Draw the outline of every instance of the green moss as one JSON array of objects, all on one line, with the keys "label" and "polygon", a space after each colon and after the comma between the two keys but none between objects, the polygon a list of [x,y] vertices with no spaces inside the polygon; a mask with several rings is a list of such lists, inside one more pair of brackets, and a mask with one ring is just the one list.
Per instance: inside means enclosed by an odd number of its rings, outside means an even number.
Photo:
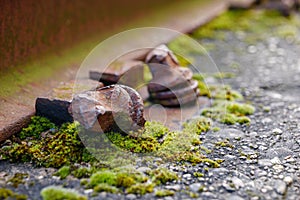
[{"label": "green moss", "polygon": [[12,178],[11,178],[6,182],[11,183],[12,183],[13,187],[17,188],[19,184],[23,184],[25,183],[24,178],[27,178],[28,176],[28,174],[24,173],[15,173]]},{"label": "green moss", "polygon": [[102,192],[117,193],[119,191],[118,188],[117,188],[106,183],[101,183],[97,185],[93,188],[95,192]]},{"label": "green moss", "polygon": [[213,127],[212,130],[213,132],[217,132],[220,131],[220,127]]},{"label": "green moss", "polygon": [[100,171],[92,175],[90,179],[90,185],[93,187],[98,185],[99,184],[104,183],[113,186],[117,185],[117,177],[115,173],[111,171],[105,170],[107,171]]},{"label": "green moss", "polygon": [[208,76],[209,75],[195,74],[194,73],[193,79],[198,81],[198,87],[200,91],[200,95],[203,96],[214,99],[220,99],[232,101],[237,100],[243,100],[243,96],[238,92],[234,90],[228,85],[207,85],[204,78]]},{"label": "green moss", "polygon": [[144,130],[143,135],[150,136],[157,138],[160,138],[167,134],[169,131],[169,129],[165,126],[159,122],[153,121],[148,121],[145,123],[145,127]]},{"label": "green moss", "polygon": [[200,196],[196,193],[192,192],[188,192],[188,195],[192,198],[198,198]]},{"label": "green moss", "polygon": [[80,194],[76,191],[72,189],[63,188],[59,186],[49,186],[41,190],[41,195],[43,199],[44,200],[87,200],[87,197]]},{"label": "green moss", "polygon": [[155,122],[146,122],[145,125],[144,129],[138,132],[132,133],[128,135],[122,135],[119,133],[114,132],[106,133],[106,135],[112,143],[116,145],[117,146],[135,153],[143,153],[152,152],[158,150],[160,144],[159,144],[158,140],[168,133],[168,128],[159,123],[154,121]]},{"label": "green moss", "polygon": [[178,179],[178,177],[176,173],[172,172],[165,168],[159,168],[154,170],[153,169],[150,173],[151,178],[152,177],[153,182],[154,182],[158,185],[168,183],[166,182],[170,182]]},{"label": "green moss", "polygon": [[168,190],[158,190],[155,192],[155,196],[160,197],[172,196],[176,193],[174,191]]},{"label": "green moss", "polygon": [[70,166],[65,166],[61,167],[56,173],[54,173],[55,176],[59,176],[61,179],[65,179],[70,173]]},{"label": "green moss", "polygon": [[202,132],[206,132],[210,130],[212,122],[210,119],[203,117],[199,117],[194,119],[193,119],[188,122],[183,124],[184,130],[182,131],[185,131],[195,133],[200,135]]},{"label": "green moss", "polygon": [[85,186],[87,186],[89,183],[88,179],[84,178],[80,179],[80,185]]},{"label": "green moss", "polygon": [[204,174],[199,172],[195,172],[192,174],[196,177],[203,177],[204,175]]},{"label": "green moss", "polygon": [[90,177],[90,176],[92,172],[92,170],[88,168],[84,167],[80,167],[78,168],[74,170],[73,170],[71,174],[77,178],[85,178]]},{"label": "green moss", "polygon": [[135,185],[134,185],[130,187],[127,190],[126,188],[126,193],[138,194],[143,195],[147,193],[149,193],[153,192],[154,186],[155,186],[154,184],[144,183],[140,183]]},{"label": "green moss", "polygon": [[47,131],[51,129],[55,130],[56,128],[55,124],[51,122],[51,121],[44,117],[37,116],[33,116],[32,118],[31,116],[31,121],[28,127],[22,129],[22,131],[17,135],[21,138],[19,139],[24,139],[28,137],[31,137],[36,139],[39,138],[41,133],[45,131]]},{"label": "green moss", "polygon": [[127,175],[129,174],[121,173],[117,175],[117,183],[116,183],[118,187],[122,187],[127,188],[135,184],[136,182],[133,177],[129,176]]},{"label": "green moss", "polygon": [[143,174],[132,167],[118,167],[120,168],[115,168],[114,171],[116,172],[117,180],[117,187],[126,188],[128,188],[138,183],[143,183],[147,181],[148,181],[149,178]]},{"label": "green moss", "polygon": [[204,162],[209,164],[214,168],[219,168],[220,166],[220,164],[216,161],[214,161],[210,159],[204,158],[206,159],[202,159],[201,162]]},{"label": "green moss", "polygon": [[237,118],[237,122],[240,124],[250,124],[251,121],[250,118],[249,118],[245,116],[242,116]]},{"label": "green moss", "polygon": [[233,124],[238,123],[242,124],[246,123],[250,123],[250,119],[244,115],[250,115],[254,113],[255,109],[254,107],[248,104],[228,101],[222,101],[224,100],[220,101],[215,101],[212,107],[203,109],[202,111],[202,115],[216,120],[223,123],[228,124]]},{"label": "green moss", "polygon": [[200,149],[204,151],[205,151],[206,154],[209,154],[213,151],[203,146],[200,146]]},{"label": "green moss", "polygon": [[255,109],[254,107],[248,104],[244,104],[232,102],[226,104],[226,108],[229,113],[235,114],[239,116],[250,115],[254,113]]},{"label": "green moss", "polygon": [[0,199],[5,200],[15,199],[16,200],[26,200],[28,197],[25,195],[16,193],[9,189],[5,188],[0,188]]},{"label": "green moss", "polygon": [[30,142],[22,142],[21,144],[15,143],[12,146],[9,151],[5,152],[6,157],[11,160],[17,162],[21,161],[26,162],[30,161],[34,163],[39,166],[52,167],[59,167],[73,163],[87,161],[92,158],[82,144],[78,134],[79,132],[79,125],[78,121],[73,123],[67,123],[61,126],[58,132],[53,135],[54,136],[44,138],[41,140],[30,140]]},{"label": "green moss", "polygon": [[225,40],[226,32],[247,32],[244,39],[246,43],[253,44],[262,41],[269,37],[278,37],[285,38],[290,37],[296,39],[299,34],[300,21],[298,15],[292,15],[288,18],[282,17],[280,13],[276,11],[264,10],[249,10],[245,11],[237,10],[232,10],[227,12],[226,12],[213,20],[209,23],[201,27],[192,33],[192,36],[202,41],[203,43],[203,39],[216,40]]},{"label": "green moss", "polygon": [[225,141],[220,141],[215,143],[216,146],[224,147],[228,147],[233,149],[235,147],[227,140],[223,140]]}]

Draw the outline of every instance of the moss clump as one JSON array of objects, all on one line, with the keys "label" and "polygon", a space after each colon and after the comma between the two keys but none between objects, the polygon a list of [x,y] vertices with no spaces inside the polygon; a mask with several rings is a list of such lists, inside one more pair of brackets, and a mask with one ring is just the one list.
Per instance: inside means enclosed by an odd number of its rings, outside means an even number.
[{"label": "moss clump", "polygon": [[188,123],[183,123],[184,131],[195,133],[199,135],[204,132],[206,132],[211,129],[212,121],[210,119],[203,117],[200,117],[193,119],[188,122]]},{"label": "moss clump", "polygon": [[212,130],[213,132],[217,132],[221,130],[220,127],[213,127]]},{"label": "moss clump", "polygon": [[205,96],[209,98],[216,99],[227,100],[231,101],[238,100],[243,100],[243,96],[238,92],[234,90],[228,85],[207,85],[205,82],[205,77],[209,76],[208,75],[198,74],[197,73],[193,75],[193,79],[198,81],[198,87],[200,91],[200,95],[203,96]]},{"label": "moss clump", "polygon": [[127,188],[137,183],[143,183],[149,180],[149,178],[142,173],[136,170],[135,168],[131,167],[122,167],[118,168],[115,168],[114,171],[116,172],[117,176],[117,185],[118,187]]},{"label": "moss clump", "polygon": [[31,137],[36,139],[40,138],[41,133],[45,131],[52,130],[50,129],[55,130],[56,128],[55,124],[51,122],[51,121],[44,117],[37,116],[33,116],[32,118],[31,116],[31,121],[28,127],[22,129],[22,131],[17,135],[21,138],[19,139],[24,139],[28,137]]},{"label": "moss clump", "polygon": [[226,101],[215,101],[212,107],[203,109],[202,111],[202,115],[216,120],[223,123],[228,124],[233,124],[238,123],[242,124],[246,123],[250,123],[250,119],[244,115],[252,115],[255,110],[255,108],[249,104],[241,103]]},{"label": "moss clump", "polygon": [[210,164],[213,168],[219,168],[220,166],[220,164],[216,161],[209,159],[205,158],[200,161],[203,162]]},{"label": "moss clump", "polygon": [[92,175],[92,170],[88,168],[84,167],[80,167],[76,169],[71,172],[71,174],[77,178],[85,178],[90,177],[91,173]]},{"label": "moss clump", "polygon": [[57,176],[58,176],[62,179],[65,179],[70,173],[70,166],[65,166],[61,167],[56,173],[53,174]]},{"label": "moss clump", "polygon": [[216,146],[223,147],[228,147],[233,149],[235,147],[228,141],[230,140],[226,140],[222,141],[219,141],[215,143]]},{"label": "moss clump", "polygon": [[135,185],[134,185],[126,189],[126,193],[138,194],[143,195],[147,193],[149,193],[153,192],[154,186],[155,186],[154,184],[144,183],[140,183]]},{"label": "moss clump", "polygon": [[195,172],[192,174],[196,177],[200,177],[199,178],[204,176],[204,174],[199,172]]},{"label": "moss clump", "polygon": [[158,190],[155,192],[155,196],[160,197],[173,196],[175,194],[174,191],[168,190]]},{"label": "moss clump", "polygon": [[107,170],[103,171],[100,171],[92,175],[90,179],[90,185],[93,186],[93,187],[98,185],[99,184],[103,183],[114,186],[117,184],[117,177],[115,173],[111,171]]},{"label": "moss clump", "polygon": [[206,154],[209,154],[213,151],[203,146],[200,146],[200,149],[204,151],[205,151]]},{"label": "moss clump", "polygon": [[97,190],[99,190],[99,188],[102,188],[106,185],[102,185],[105,184],[108,186],[113,186],[117,188],[120,188],[125,189],[137,184],[144,183],[148,180],[148,177],[142,174],[133,168],[131,167],[123,167],[119,168],[115,168],[111,170],[99,171],[92,175],[90,179],[90,186],[95,188],[96,187],[100,184],[101,184]]},{"label": "moss clump", "polygon": [[62,125],[58,132],[50,137],[43,138],[43,140],[33,140],[25,141],[20,144],[16,143],[13,144],[8,151],[4,152],[5,156],[9,159],[16,162],[20,161],[25,162],[32,162],[39,166],[52,167],[59,167],[73,163],[87,161],[92,158],[85,148],[80,139],[78,134],[79,132],[79,125],[78,121],[73,123],[67,123]]},{"label": "moss clump", "polygon": [[19,200],[26,200],[28,197],[27,196],[22,194],[18,194],[9,189],[5,188],[0,188],[0,199],[3,200],[8,200],[12,199]]},{"label": "moss clump", "polygon": [[241,116],[250,115],[254,113],[255,109],[254,107],[248,104],[244,104],[233,102],[228,103],[227,101],[226,105],[225,105],[228,112],[236,115]]},{"label": "moss clump", "polygon": [[201,27],[192,33],[192,36],[198,39],[225,39],[225,35],[227,31],[236,32],[246,32],[250,33],[245,36],[245,40],[248,42],[255,43],[258,41],[262,40],[268,36],[275,36],[284,38],[289,36],[295,38],[299,32],[296,28],[300,26],[300,19],[295,15],[293,15],[289,18],[282,17],[279,12],[275,11],[261,10],[249,10],[245,11],[235,10],[231,10],[221,15],[207,24]]},{"label": "moss clump", "polygon": [[122,135],[119,133],[114,132],[106,133],[106,135],[112,143],[116,145],[117,146],[135,153],[147,153],[157,151],[159,147],[159,139],[161,138],[169,132],[168,128],[157,122],[146,122],[145,125],[144,129],[138,132],[132,133],[129,135]]},{"label": "moss clump", "polygon": [[159,168],[154,170],[153,169],[150,173],[151,178],[152,176],[153,182],[154,182],[158,185],[167,183],[168,182],[175,181],[173,180],[178,180],[178,177],[176,173],[172,172],[165,168]]},{"label": "moss clump", "polygon": [[25,183],[24,178],[27,178],[28,176],[28,174],[24,173],[15,173],[17,174],[13,174],[15,175],[6,182],[11,183],[12,183],[13,187],[17,188],[19,184],[23,184]]},{"label": "moss clump", "polygon": [[87,200],[87,197],[80,194],[76,191],[72,189],[69,189],[58,186],[49,186],[41,190],[41,195],[43,199],[44,200]]},{"label": "moss clump", "polygon": [[102,183],[98,184],[98,185],[94,187],[94,191],[97,192],[102,192],[117,193],[119,191],[118,188],[115,187],[105,183]]}]

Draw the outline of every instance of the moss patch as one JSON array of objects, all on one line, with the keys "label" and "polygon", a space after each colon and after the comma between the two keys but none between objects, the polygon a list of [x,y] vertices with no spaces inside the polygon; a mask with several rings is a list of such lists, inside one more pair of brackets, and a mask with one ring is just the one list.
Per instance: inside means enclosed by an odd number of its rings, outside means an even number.
[{"label": "moss patch", "polygon": [[5,200],[13,199],[18,200],[26,200],[28,197],[25,195],[16,193],[9,189],[5,188],[0,188],[0,199]]},{"label": "moss patch", "polygon": [[291,38],[296,39],[299,34],[300,21],[298,15],[292,15],[288,18],[282,16],[279,12],[275,11],[265,10],[249,10],[245,11],[241,10],[231,10],[221,15],[207,24],[201,27],[192,33],[193,37],[202,40],[214,40],[216,39],[221,40],[225,39],[226,32],[230,31],[233,32],[246,32],[251,34],[245,35],[244,41],[250,44],[254,44],[265,39],[265,38],[273,36],[284,38],[290,37]]},{"label": "moss patch", "polygon": [[65,179],[70,173],[70,166],[64,166],[60,168],[54,175],[59,176],[61,179]]},{"label": "moss patch", "polygon": [[216,120],[223,123],[228,124],[233,124],[237,123],[244,124],[250,123],[251,120],[245,115],[251,115],[255,111],[254,107],[248,104],[242,103],[233,102],[224,100],[220,100],[218,101],[216,100],[210,108],[206,108],[202,110],[202,115]]},{"label": "moss patch", "polygon": [[117,184],[117,176],[114,172],[110,171],[106,170],[108,171],[100,171],[92,175],[90,179],[90,185],[93,186],[98,186],[96,185],[104,183],[109,185],[113,185],[113,186]]},{"label": "moss patch", "polygon": [[44,117],[34,116],[32,117],[31,118],[31,122],[28,127],[22,129],[22,131],[17,135],[21,138],[19,139],[24,139],[28,137],[33,137],[31,138],[36,139],[40,138],[42,132],[47,131],[52,131],[54,132],[56,128],[55,124],[46,118]]},{"label": "moss patch", "polygon": [[144,183],[139,183],[141,184],[137,184],[130,187],[126,190],[127,193],[131,193],[136,194],[144,195],[144,194],[153,192],[154,186],[155,186],[154,184]]},{"label": "moss patch", "polygon": [[154,183],[158,184],[156,185],[164,184],[168,182],[170,182],[178,179],[177,173],[176,175],[174,172],[172,172],[165,168],[159,168],[154,170],[153,169],[150,173],[151,178],[152,177]]},{"label": "moss patch", "polygon": [[69,189],[58,186],[49,186],[41,190],[41,195],[43,199],[44,200],[87,200],[87,197],[80,194],[76,191],[72,189]]},{"label": "moss patch", "polygon": [[[1,152],[4,156],[12,161],[17,162],[28,162],[30,161],[34,163],[39,166],[52,167],[60,167],[67,164],[79,162],[84,161],[89,161],[91,158],[89,154],[82,144],[78,134],[79,132],[79,123],[75,122],[73,123],[67,123],[61,126],[59,131],[48,137],[41,139],[33,140],[29,137],[24,141],[20,143],[13,143],[13,145],[4,151]],[[35,126],[36,120],[28,126],[30,127]],[[39,117],[35,117],[34,119],[41,118]],[[33,128],[34,132],[36,133],[35,128]],[[25,130],[29,130],[26,127]]]},{"label": "moss patch", "polygon": [[13,187],[17,188],[19,185],[20,184],[24,184],[25,182],[25,180],[24,179],[28,177],[28,174],[22,173],[15,173],[12,178],[10,178],[7,182],[7,183],[11,183],[13,186]]},{"label": "moss patch", "polygon": [[174,191],[168,190],[158,190],[155,192],[155,196],[160,197],[172,196],[176,193]]},{"label": "moss patch", "polygon": [[113,193],[117,193],[119,191],[118,188],[115,187],[105,183],[101,183],[99,184],[94,187],[94,191],[97,192],[104,192]]}]

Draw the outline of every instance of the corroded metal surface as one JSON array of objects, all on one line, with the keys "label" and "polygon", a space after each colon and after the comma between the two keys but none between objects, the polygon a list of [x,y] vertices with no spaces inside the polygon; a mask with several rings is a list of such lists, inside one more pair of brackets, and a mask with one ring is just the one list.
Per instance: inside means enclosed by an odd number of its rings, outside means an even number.
[{"label": "corroded metal surface", "polygon": [[106,87],[100,88],[94,91],[89,91],[79,94],[75,95],[72,101],[71,108],[74,119],[78,121],[87,129],[91,129],[95,131],[100,131],[107,132],[113,130],[117,130],[123,132],[134,130],[144,125],[145,121],[143,117],[143,103],[142,99],[138,93],[134,90],[126,86],[120,85],[111,85]]},{"label": "corroded metal surface", "polygon": [[[155,63],[165,65],[174,68],[178,67],[179,65],[178,61],[176,57],[170,49],[164,44],[162,44],[157,47],[150,52],[148,54],[145,60],[146,63]],[[156,69],[152,69],[150,70],[154,70]]]},{"label": "corroded metal surface", "polygon": [[170,49],[168,49],[166,45],[160,45],[149,53],[146,58],[146,61],[150,69],[153,78],[148,85],[148,90],[150,94],[151,99],[154,103],[158,103],[164,106],[180,106],[191,102],[195,102],[197,98],[197,82],[191,80],[193,75],[192,71],[188,68],[180,67],[176,57]]},{"label": "corroded metal surface", "polygon": [[114,62],[104,69],[96,70],[98,69],[92,70],[89,73],[89,77],[94,80],[103,82],[106,85],[116,84],[123,75],[127,72],[133,68],[137,67],[141,67],[143,66],[143,62],[134,60],[129,60],[131,61],[122,62],[120,61]]},{"label": "corroded metal surface", "polygon": [[185,95],[197,92],[198,86],[198,82],[194,80],[190,81],[186,84],[190,84],[190,87],[178,88],[173,90],[169,90],[156,93],[155,92],[151,93],[150,94],[151,97],[156,99],[159,100],[164,100],[173,98],[177,98],[185,96]]}]

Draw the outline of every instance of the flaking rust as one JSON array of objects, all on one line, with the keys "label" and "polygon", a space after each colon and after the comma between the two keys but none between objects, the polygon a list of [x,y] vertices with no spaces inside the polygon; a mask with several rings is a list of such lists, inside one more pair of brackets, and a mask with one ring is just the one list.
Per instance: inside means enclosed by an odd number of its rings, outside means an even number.
[{"label": "flaking rust", "polygon": [[96,131],[100,131],[107,132],[111,131],[128,132],[132,130],[136,130],[139,128],[144,126],[145,120],[143,116],[144,111],[142,98],[140,96],[135,90],[129,87],[122,85],[112,85],[100,88],[94,91],[88,91],[74,96],[71,105],[71,111],[74,119],[80,122],[80,124],[84,126],[85,129],[90,129]]},{"label": "flaking rust", "polygon": [[196,82],[192,80],[192,71],[188,68],[180,67],[177,59],[173,52],[165,45],[160,45],[154,49],[148,54],[146,58],[146,62],[150,69],[153,78],[148,85],[148,91],[153,102],[160,104],[164,106],[178,106],[186,104],[193,102],[196,102],[199,91]]}]

